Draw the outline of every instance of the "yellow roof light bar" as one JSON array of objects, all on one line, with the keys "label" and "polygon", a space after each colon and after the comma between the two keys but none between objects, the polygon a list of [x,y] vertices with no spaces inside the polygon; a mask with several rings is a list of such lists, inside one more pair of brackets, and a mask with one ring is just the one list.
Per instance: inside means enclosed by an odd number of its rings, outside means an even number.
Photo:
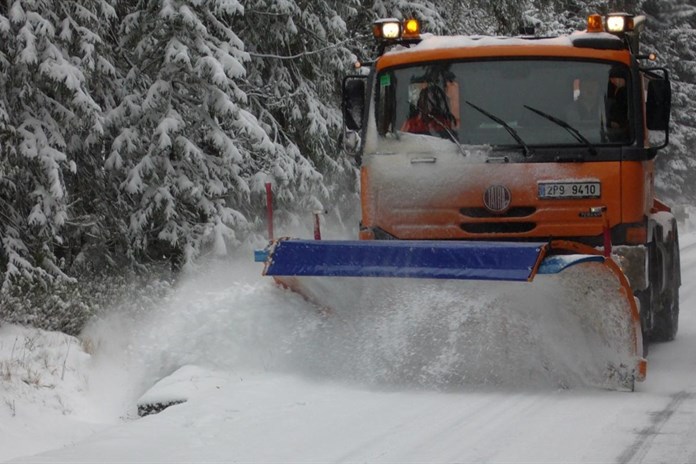
[{"label": "yellow roof light bar", "polygon": [[417,19],[412,18],[402,21],[395,18],[379,19],[373,23],[373,34],[376,39],[382,41],[410,41],[420,39],[421,24]]},{"label": "yellow roof light bar", "polygon": [[597,14],[593,14],[588,16],[587,25],[587,32],[604,32],[603,19],[601,15]]},{"label": "yellow roof light bar", "polygon": [[420,37],[420,33],[421,27],[420,23],[416,18],[411,18],[404,21],[403,26],[403,38],[416,38]]}]

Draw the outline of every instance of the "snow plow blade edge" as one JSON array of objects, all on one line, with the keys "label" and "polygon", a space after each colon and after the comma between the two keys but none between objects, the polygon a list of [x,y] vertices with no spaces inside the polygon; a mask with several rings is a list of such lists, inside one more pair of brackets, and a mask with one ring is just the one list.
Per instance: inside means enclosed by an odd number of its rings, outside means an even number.
[{"label": "snow plow blade edge", "polygon": [[517,281],[531,281],[536,274],[552,274],[560,272],[573,265],[585,262],[604,262],[603,257],[596,254],[547,255],[548,243],[492,242],[412,241],[321,241],[281,239],[273,243],[266,250],[255,250],[255,261],[267,263],[263,275],[279,276],[392,277]]},{"label": "snow plow blade edge", "polygon": [[278,240],[269,246],[265,253],[256,253],[256,261],[266,261],[264,275],[281,276],[389,277],[520,281],[528,281],[532,279],[545,253],[546,243],[468,242],[436,241],[336,241]]}]

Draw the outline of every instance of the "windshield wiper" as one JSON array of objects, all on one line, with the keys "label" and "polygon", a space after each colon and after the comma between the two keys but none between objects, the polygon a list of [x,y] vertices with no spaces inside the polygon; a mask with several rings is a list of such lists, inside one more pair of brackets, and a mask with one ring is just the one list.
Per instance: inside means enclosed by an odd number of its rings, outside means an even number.
[{"label": "windshield wiper", "polygon": [[522,105],[527,109],[562,127],[567,131],[578,141],[586,145],[591,155],[596,156],[598,154],[597,150],[591,142],[585,137],[574,127],[565,121],[558,118],[533,107],[526,105]]},{"label": "windshield wiper", "polygon": [[[426,116],[439,125],[448,135],[451,141],[456,144],[460,152],[463,156],[467,156],[467,154],[457,137],[451,130],[451,129],[446,126],[441,122],[432,114],[428,113]],[[451,117],[454,119],[454,116]]]},{"label": "windshield wiper", "polygon": [[473,108],[486,116],[495,122],[499,124],[523,147],[524,155],[526,157],[531,156],[533,153],[529,146],[527,145],[519,135],[516,130],[512,128],[509,124],[502,119],[481,108],[467,100],[466,103]]}]

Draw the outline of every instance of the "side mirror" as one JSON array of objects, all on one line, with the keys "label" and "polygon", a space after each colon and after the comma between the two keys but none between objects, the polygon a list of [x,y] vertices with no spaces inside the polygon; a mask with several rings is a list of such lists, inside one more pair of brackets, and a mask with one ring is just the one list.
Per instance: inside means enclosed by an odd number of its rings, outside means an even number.
[{"label": "side mirror", "polygon": [[365,108],[366,84],[367,80],[366,76],[346,76],[343,81],[343,95],[342,108],[345,128],[349,131],[353,131],[357,132],[361,130],[363,126],[364,112]]},{"label": "side mirror", "polygon": [[669,79],[654,79],[649,81],[648,88],[646,106],[646,125],[649,130],[664,131],[668,131],[670,119],[671,101],[671,87]]}]

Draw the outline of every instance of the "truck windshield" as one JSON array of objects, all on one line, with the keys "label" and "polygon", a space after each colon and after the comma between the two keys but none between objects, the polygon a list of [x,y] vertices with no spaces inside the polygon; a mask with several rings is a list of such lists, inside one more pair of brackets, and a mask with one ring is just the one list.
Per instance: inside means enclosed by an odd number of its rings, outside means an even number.
[{"label": "truck windshield", "polygon": [[379,147],[393,151],[395,142],[413,140],[404,134],[418,134],[445,139],[459,145],[516,146],[527,151],[529,146],[587,146],[628,143],[632,138],[629,120],[629,71],[626,66],[615,63],[538,59],[499,61],[441,62],[386,70],[377,75],[376,117]]}]

